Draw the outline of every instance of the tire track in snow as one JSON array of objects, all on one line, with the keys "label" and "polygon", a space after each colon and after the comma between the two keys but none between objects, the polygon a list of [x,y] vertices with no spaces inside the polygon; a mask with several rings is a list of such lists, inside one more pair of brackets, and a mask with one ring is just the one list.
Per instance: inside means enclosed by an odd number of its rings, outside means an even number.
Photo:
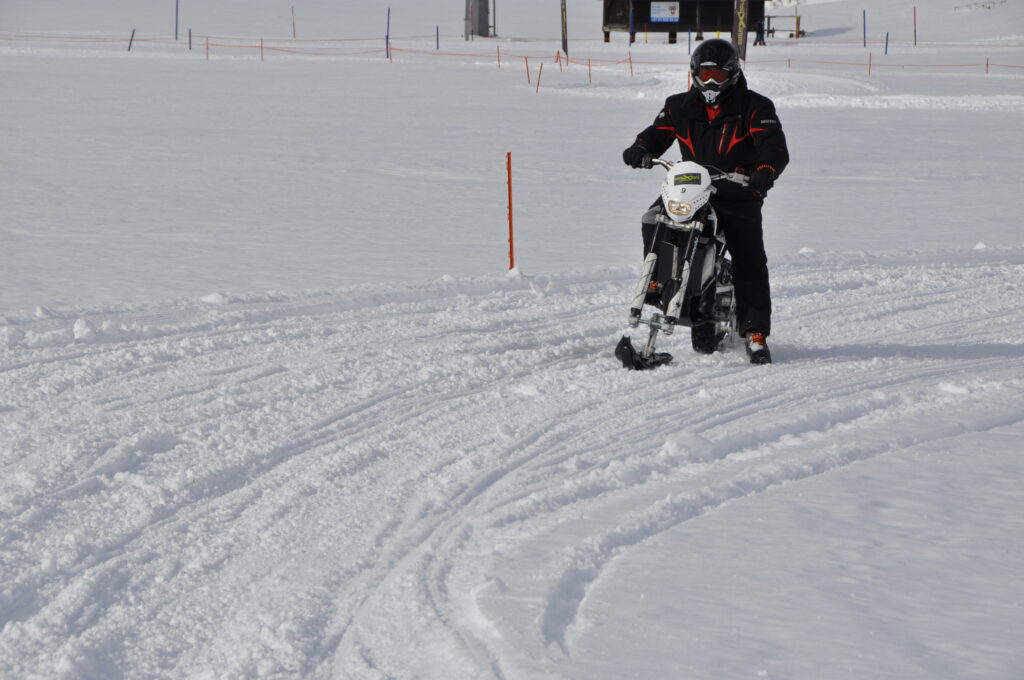
[{"label": "tire track in snow", "polygon": [[[315,423],[313,429],[327,427],[329,427],[336,423],[342,428],[347,424],[340,422],[354,413],[336,413],[321,419]],[[197,389],[190,390],[196,393],[209,392],[221,392],[231,387],[225,387],[225,384],[219,381],[211,381]],[[298,454],[302,453],[296,447],[296,439],[294,433],[291,438],[291,443],[287,444],[287,449],[283,450],[279,450],[284,455],[280,458],[294,459]],[[216,498],[207,494],[203,497],[203,505],[212,506],[206,510],[215,514],[222,510],[221,505]],[[271,471],[265,465],[263,469],[250,465],[248,469],[247,476],[255,476],[263,477]],[[319,442],[315,439],[309,439],[303,446],[303,448],[314,449]],[[428,408],[413,400],[413,406],[419,410],[419,412],[424,414],[430,411]],[[388,401],[387,395],[378,394],[373,398],[384,405],[387,405]],[[164,528],[160,525],[154,523],[144,527],[150,529],[150,533],[157,533],[159,529]],[[241,508],[229,514],[228,521],[234,521],[234,519],[241,515]],[[190,512],[189,522],[195,522],[202,514],[202,513]],[[135,394],[128,394],[126,401],[130,401],[135,396],[142,395],[141,389]],[[359,434],[358,429],[347,426],[348,434]],[[280,372],[275,371],[263,377],[272,379]],[[399,409],[396,411],[406,411],[406,416],[408,419],[411,415],[408,410]],[[537,345],[528,344],[523,346],[530,349]],[[159,395],[150,399],[153,401],[160,401]],[[133,541],[135,537],[128,537],[125,542]],[[383,536],[376,541],[379,543],[385,539]],[[180,426],[184,424],[179,421],[176,425]],[[241,478],[242,475],[237,474],[235,478]],[[112,555],[112,559],[117,559],[117,555]],[[199,498],[193,498],[194,502],[200,500]],[[230,494],[221,494],[222,497]],[[226,375],[222,371],[220,375]],[[184,518],[180,520],[184,523]],[[208,371],[205,375],[209,375]],[[176,393],[181,393],[180,390]]]},{"label": "tire track in snow", "polygon": [[[958,323],[968,338],[981,328],[1010,337],[1023,316],[1014,298],[982,302],[981,273],[922,262],[917,265],[943,275],[962,306],[985,310],[978,318],[955,317],[936,290],[918,291],[933,302],[917,311],[929,324],[901,330],[902,345],[888,339],[889,316],[865,322],[840,339],[829,336],[848,303],[868,310],[878,291],[864,282],[821,296],[811,285],[779,298],[781,330],[811,322],[810,330],[781,335],[775,346],[786,360],[766,370],[746,366],[738,349],[714,358],[689,355],[685,333],[671,340],[679,362],[663,371],[635,375],[616,368],[611,352],[631,281],[557,280],[438,289],[379,309],[386,326],[367,324],[356,301],[265,303],[241,312],[225,308],[192,331],[95,344],[9,349],[0,362],[18,367],[0,375],[0,404],[38,380],[54,389],[0,414],[0,431],[32,443],[47,433],[70,445],[65,459],[44,456],[41,468],[25,456],[5,458],[4,472],[36,477],[14,505],[41,513],[21,516],[16,531],[0,538],[19,588],[0,597],[22,605],[23,632],[13,649],[21,660],[89,656],[53,631],[73,629],[125,673],[174,636],[173,620],[195,619],[194,650],[174,668],[178,676],[216,665],[229,677],[252,675],[257,664],[314,677],[409,677],[456,667],[468,677],[518,677],[525,662],[510,641],[525,634],[523,649],[571,648],[574,622],[590,588],[616,554],[696,512],[921,439],[921,425],[898,437],[889,410],[938,410],[934,387],[952,379],[951,405],[985,394],[986,381],[1015,396],[1022,371],[1016,345],[991,343],[966,352],[929,337],[934,324]],[[116,497],[144,510],[80,545],[57,571],[44,572],[22,559],[58,536],[71,516],[102,517]],[[124,453],[140,425],[173,446],[143,448],[123,467],[95,468],[106,452]],[[496,621],[482,604],[495,599],[540,603],[542,616]],[[814,267],[820,287],[859,276],[845,266],[786,264],[783,276],[807,279],[803,267]],[[857,449],[838,445],[856,426],[874,433]],[[108,594],[115,582],[135,603]],[[42,417],[34,436],[26,426],[33,414]],[[280,564],[267,573],[262,550]],[[255,586],[267,594],[263,599],[245,596]],[[0,670],[14,657],[0,649]],[[303,578],[284,580],[294,568]]]},{"label": "tire track in snow", "polygon": [[[329,417],[313,424],[312,430],[323,429],[349,416],[358,415],[358,409],[349,409],[348,413],[336,413]],[[271,459],[293,459],[298,452],[296,435],[292,435],[290,443],[276,449],[282,455],[274,455],[271,451]],[[333,433],[319,439],[314,436],[305,435],[305,442],[298,441],[304,449],[312,449],[318,446],[329,442],[333,435]],[[377,394],[373,396],[369,406],[386,404],[389,399],[388,395]],[[270,465],[264,464],[262,469],[250,467],[248,475],[257,474],[265,476],[270,469]],[[348,426],[349,435],[360,436],[359,427]],[[207,505],[217,500],[208,494],[203,500]],[[155,524],[144,528],[153,529],[158,528]],[[44,504],[53,500],[38,499]],[[192,498],[190,502],[195,503],[199,498]],[[240,474],[235,481],[242,481]],[[339,423],[339,427],[345,427],[345,423]],[[72,489],[71,495],[76,496]],[[194,511],[191,518],[195,519]],[[132,540],[131,536],[125,540]]]},{"label": "tire track in snow", "polygon": [[[890,389],[900,395],[907,383],[911,385],[927,385],[950,373],[949,367],[941,365],[920,366],[918,361],[909,367],[905,365],[892,366],[888,372],[880,376],[869,372],[866,379],[843,383],[839,391],[834,388],[835,377],[826,370],[819,376],[809,371],[811,376],[819,379],[818,388],[796,393],[780,393],[777,405],[768,404],[769,410],[791,408],[793,403],[812,404],[821,389],[828,391],[836,400],[868,390],[881,390]],[[863,420],[869,420],[883,414],[896,403],[892,396],[883,396],[877,402],[862,409],[839,403],[833,411],[818,412],[818,416],[810,418],[811,423],[804,428],[788,426],[778,428],[774,438],[763,438],[769,444],[811,434],[826,436],[842,430],[843,425],[853,425]],[[776,477],[774,482],[759,485],[748,480],[745,484],[735,480],[723,484],[722,489],[728,490],[734,486],[746,489],[746,493],[727,495],[722,502],[742,497],[789,481],[801,479],[810,474],[819,474],[842,466],[800,461],[793,464],[787,474]],[[1003,360],[1016,356],[1008,344],[1004,349],[995,347],[982,351],[990,358],[958,363],[954,373],[971,371],[993,376],[1001,373]],[[437,566],[442,561],[435,557],[431,560],[433,576],[423,578],[424,582],[437,584],[431,590],[431,600],[443,602],[449,589],[441,586],[454,570],[453,565]],[[571,625],[574,616],[561,617],[551,612],[565,611],[556,605],[550,605],[548,611],[550,615],[545,618],[548,630],[548,642],[558,641]],[[901,443],[883,441],[877,442],[877,449],[866,448],[848,455],[840,461],[845,465],[868,456],[880,455]],[[747,405],[718,414],[721,424],[733,423],[742,417],[742,410],[756,411],[759,404],[763,411],[764,397],[748,400]],[[727,458],[735,453],[742,454],[744,449],[740,442],[750,439],[762,439],[766,433],[762,432],[755,435],[742,435],[733,447],[727,441],[717,455],[718,458]],[[1011,321],[1008,327],[1021,317],[1019,308],[1001,315]],[[515,486],[506,474],[498,483],[492,484],[491,488]],[[499,501],[483,512],[484,518],[492,519],[493,508],[502,506],[503,502]],[[537,510],[525,514],[524,520],[536,520],[543,510]],[[433,604],[438,611],[455,608],[452,602],[445,604]],[[569,601],[578,605],[585,596],[585,588],[577,601],[570,597]],[[978,286],[961,286],[960,291],[977,290]],[[893,359],[902,359],[901,352],[889,352]],[[569,497],[576,502],[581,500],[580,495],[569,493]],[[465,538],[458,541],[451,541],[452,546],[466,544]],[[825,419],[827,426],[823,430],[817,420]],[[473,506],[472,511],[482,511],[478,503]],[[551,595],[548,602],[556,602],[557,595]],[[472,523],[478,527],[485,522],[478,520]],[[1004,421],[996,422],[1014,422],[1011,415]],[[516,472],[529,468],[528,464],[520,467]],[[681,501],[682,507],[686,507],[691,501]],[[878,328],[869,328],[869,332],[878,333]],[[453,552],[449,561],[454,561],[457,555]],[[662,413],[661,417],[668,419],[670,414]],[[501,656],[492,652],[491,659]],[[545,460],[553,454],[548,450]],[[962,430],[954,428],[952,435]],[[599,578],[599,569],[593,578]],[[438,618],[452,618],[450,613],[445,617]],[[673,516],[679,518],[677,511]]]},{"label": "tire track in snow", "polygon": [[[714,446],[716,459],[743,455],[742,470],[727,476],[716,470],[715,480],[693,492],[671,495],[634,514],[606,534],[588,539],[587,543],[566,556],[567,565],[548,597],[541,627],[545,643],[558,645],[566,655],[570,654],[567,636],[590,587],[602,574],[604,568],[620,551],[674,527],[713,511],[726,503],[736,502],[779,486],[841,469],[849,465],[913,445],[930,444],[968,432],[981,432],[1022,422],[1019,409],[1004,404],[1018,403],[1023,391],[1018,387],[1002,393],[981,408],[975,407],[971,424],[942,422],[945,404],[935,406],[928,421],[936,424],[927,430],[917,427],[912,434],[894,438],[892,433],[905,416],[877,417],[885,408],[843,421],[823,432],[793,430],[749,449],[726,442]],[[814,448],[826,439],[824,454],[803,456],[790,462],[760,461],[782,449],[789,450],[799,447]],[[857,440],[844,447],[830,443],[828,434],[835,429],[856,432]],[[871,429],[881,430],[882,436],[872,437]],[[925,398],[922,402],[930,405],[933,400]],[[780,442],[795,437],[797,441]]]},{"label": "tire track in snow", "polygon": [[[656,457],[657,450],[629,449],[628,456],[636,469],[632,471],[619,469],[612,475],[598,477],[599,487],[587,490],[579,486],[559,490],[533,502],[531,508],[510,517],[503,502],[492,504],[481,513],[492,527],[506,527],[509,521],[535,523],[533,533],[543,533],[543,528],[536,528],[537,520],[544,515],[561,513],[568,506],[596,501],[605,504],[619,504],[625,513],[631,503],[643,501],[638,493],[650,480],[669,489],[663,492],[644,492],[648,502],[657,500],[672,491],[670,485],[677,482],[684,483],[694,474],[692,467],[704,468],[735,455],[742,454],[750,447],[781,447],[782,443],[797,437],[814,437],[825,439],[838,430],[883,416],[894,407],[901,406],[899,398],[889,395],[869,396],[864,405],[846,403],[840,393],[817,411],[793,417],[771,429],[739,434],[713,443],[703,438],[709,450],[701,451],[696,459],[667,464],[663,461],[644,462]],[[693,508],[707,509],[786,482],[800,479],[809,474],[818,474],[833,468],[814,464],[808,473],[808,462],[794,464],[791,471],[782,476],[766,477],[764,483],[759,484],[733,479],[721,483],[716,493],[705,496],[703,490],[693,499],[685,498],[681,506],[668,515],[645,519],[642,525],[668,528],[697,514],[688,512]],[[564,632],[575,616],[565,613],[567,605],[578,606],[585,595],[586,587],[576,592],[566,584],[580,585],[600,576],[600,568],[591,574],[577,565],[589,559],[576,555],[575,565],[552,591],[544,620],[543,631],[548,642],[563,643]],[[521,505],[523,498],[544,490],[542,478],[531,483],[532,491],[515,496],[512,502]],[[631,541],[617,541],[604,554],[609,560],[617,549],[630,545]],[[722,475],[720,467],[714,467],[707,474],[710,486]],[[609,455],[593,468],[606,467],[623,456]],[[850,389],[853,394],[868,386],[873,393],[883,385],[874,382]],[[770,415],[786,406],[780,403],[766,408]],[[849,456],[850,461],[872,454],[871,450]],[[885,452],[891,446],[882,441],[877,452]],[[609,442],[608,450],[619,448],[621,441]],[[733,422],[739,418],[734,414],[732,418],[722,415],[724,422]],[[648,535],[641,533],[631,535],[639,541]],[[810,399],[815,393],[810,388],[804,397]],[[744,491],[741,495],[734,491],[737,487]],[[612,519],[617,513],[606,513]]]}]

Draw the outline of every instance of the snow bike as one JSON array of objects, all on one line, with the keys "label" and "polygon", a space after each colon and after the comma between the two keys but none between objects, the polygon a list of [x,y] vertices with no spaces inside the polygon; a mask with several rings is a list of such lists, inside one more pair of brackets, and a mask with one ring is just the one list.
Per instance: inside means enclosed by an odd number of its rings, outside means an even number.
[{"label": "snow bike", "polygon": [[624,335],[615,349],[615,354],[625,368],[637,370],[651,369],[672,361],[672,354],[654,350],[659,331],[670,336],[678,325],[690,326],[693,350],[708,355],[721,348],[736,332],[736,308],[731,272],[731,260],[727,258],[725,240],[710,200],[715,190],[712,181],[727,180],[746,186],[748,177],[738,173],[714,172],[692,161],[674,163],[654,157],[645,166],[659,165],[667,170],[662,184],[661,201],[644,215],[645,230],[652,229],[652,235],[630,306],[628,324],[633,330],[644,324],[650,330],[645,345],[638,351],[633,345],[629,335]]}]

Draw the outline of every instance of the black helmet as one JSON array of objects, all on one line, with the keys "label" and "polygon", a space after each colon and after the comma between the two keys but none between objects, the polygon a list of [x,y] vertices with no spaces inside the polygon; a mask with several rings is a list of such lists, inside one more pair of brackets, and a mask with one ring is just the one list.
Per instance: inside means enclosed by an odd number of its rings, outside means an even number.
[{"label": "black helmet", "polygon": [[701,92],[707,104],[713,104],[725,93],[735,85],[741,72],[738,52],[730,42],[722,39],[710,39],[699,45],[692,54],[690,68],[694,86]]}]

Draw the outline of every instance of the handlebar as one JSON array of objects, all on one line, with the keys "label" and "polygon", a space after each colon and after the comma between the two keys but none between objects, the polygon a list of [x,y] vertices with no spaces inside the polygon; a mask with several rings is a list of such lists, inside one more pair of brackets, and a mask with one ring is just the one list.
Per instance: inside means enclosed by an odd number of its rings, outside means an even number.
[{"label": "handlebar", "polygon": [[[714,166],[705,166],[709,171],[713,170],[718,172],[709,174],[712,181],[721,180],[730,181],[745,187],[749,185],[749,176],[745,174],[737,172],[726,172]],[[645,167],[661,166],[667,170],[672,168],[674,163],[665,159],[646,156],[645,161],[650,161],[650,166],[645,163]]]}]

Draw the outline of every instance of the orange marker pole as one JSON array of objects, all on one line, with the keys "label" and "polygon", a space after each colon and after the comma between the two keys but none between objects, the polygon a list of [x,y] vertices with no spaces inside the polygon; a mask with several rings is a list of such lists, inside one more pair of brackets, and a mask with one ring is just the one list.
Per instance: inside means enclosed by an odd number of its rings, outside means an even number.
[{"label": "orange marker pole", "polygon": [[512,187],[512,156],[511,152],[507,152],[508,210],[509,234],[509,270],[515,269],[514,244],[513,207],[512,196],[513,198]]},{"label": "orange marker pole", "polygon": [[526,69],[526,73],[528,81],[528,84],[532,84],[531,76],[530,74],[529,63],[528,61],[529,57],[524,57],[524,61]]},{"label": "orange marker pole", "polygon": [[543,63],[541,63],[539,68],[538,75],[538,79],[535,92],[539,94],[539,89],[540,87],[543,69]]}]

